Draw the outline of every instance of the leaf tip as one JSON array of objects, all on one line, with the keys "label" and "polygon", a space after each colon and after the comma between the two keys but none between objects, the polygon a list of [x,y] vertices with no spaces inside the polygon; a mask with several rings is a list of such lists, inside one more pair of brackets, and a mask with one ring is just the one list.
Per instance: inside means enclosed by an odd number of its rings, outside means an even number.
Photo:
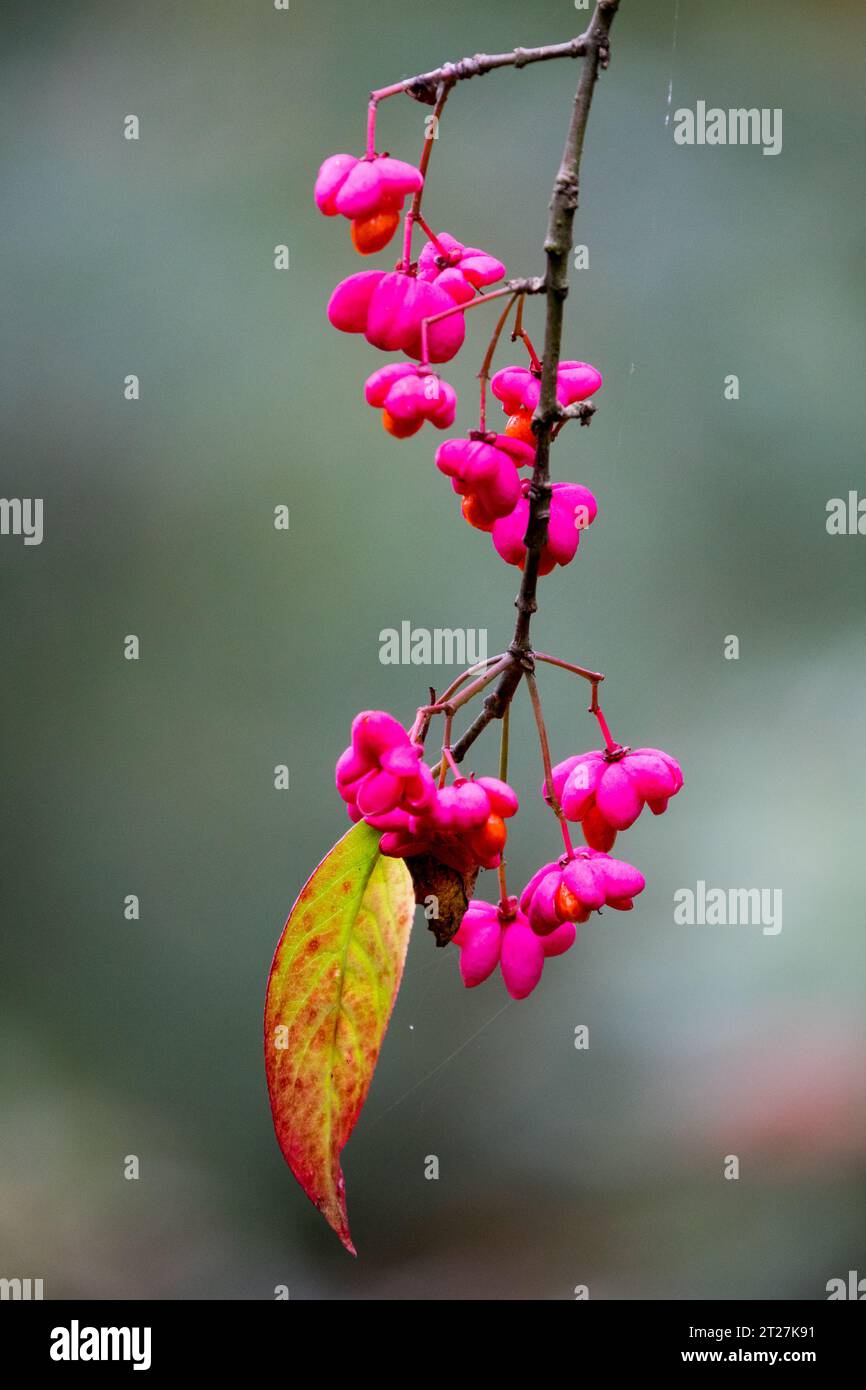
[{"label": "leaf tip", "polygon": [[345,1195],[345,1183],[341,1170],[336,1181],[336,1197],[334,1201],[319,1204],[319,1210],[338,1237],[345,1249],[353,1256],[357,1257],[357,1252],[350,1233]]}]

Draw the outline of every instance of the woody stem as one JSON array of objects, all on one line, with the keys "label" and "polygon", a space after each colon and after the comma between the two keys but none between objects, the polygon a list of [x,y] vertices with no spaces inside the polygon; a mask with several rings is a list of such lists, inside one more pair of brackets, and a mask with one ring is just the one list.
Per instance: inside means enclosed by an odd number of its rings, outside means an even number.
[{"label": "woody stem", "polygon": [[[550,512],[549,452],[553,429],[561,414],[556,392],[565,299],[568,292],[568,267],[575,213],[578,205],[580,164],[590,108],[599,71],[608,65],[610,55],[609,34],[620,0],[597,0],[590,24],[572,51],[584,58],[560,166],[554,182],[544,247],[547,260],[546,274],[541,284],[547,298],[540,400],[532,421],[536,438],[536,457],[529,497],[529,517],[524,543],[527,551],[516,605],[518,614],[509,654],[512,658],[492,692],[486,698],[481,712],[453,747],[452,753],[458,763],[492,720],[502,718],[526,670],[530,643],[530,622],[535,610],[540,556],[546,543]],[[423,100],[426,89],[422,78],[404,88]],[[461,74],[468,75],[506,65],[504,61]],[[468,60],[471,66],[487,60]]]},{"label": "woody stem", "polygon": [[436,69],[420,74],[371,92],[368,109],[367,140],[368,155],[375,153],[375,134],[377,106],[380,101],[404,92],[424,104],[432,105],[437,91],[443,82],[451,85],[505,67],[521,68],[537,62],[566,58],[583,57],[588,51],[588,45],[593,29],[592,20],[586,33],[563,43],[532,48],[516,48],[509,53],[494,55],[478,54],[455,63],[447,63]]}]

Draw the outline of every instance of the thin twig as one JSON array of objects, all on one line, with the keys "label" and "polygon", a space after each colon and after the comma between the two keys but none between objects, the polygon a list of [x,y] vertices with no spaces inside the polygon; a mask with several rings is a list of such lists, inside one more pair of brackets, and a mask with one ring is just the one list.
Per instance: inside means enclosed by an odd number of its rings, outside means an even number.
[{"label": "thin twig", "polygon": [[534,294],[544,292],[545,286],[541,278],[509,280],[501,287],[481,295],[474,299],[464,303],[455,303],[446,309],[422,319],[420,332],[422,352],[420,366],[429,368],[428,345],[428,326],[440,321],[456,313],[466,313],[506,294]]},{"label": "thin twig", "polygon": [[586,669],[558,658],[534,650],[533,654],[536,660],[562,668],[587,680],[595,685],[604,680],[604,674]]},{"label": "thin twig", "polygon": [[533,672],[527,672],[526,680],[539,736],[545,777],[545,798],[559,821],[565,847],[569,858],[573,857],[574,851],[563,809],[555,791],[549,743],[536,680]]},{"label": "thin twig", "polygon": [[[509,737],[510,719],[510,706],[507,706],[503,714],[501,724],[499,767],[499,779],[507,783],[508,769]],[[506,911],[509,903],[506,868],[507,862],[503,852],[498,869],[499,901],[500,910]]]},{"label": "thin twig", "polygon": [[[434,142],[438,137],[438,125],[453,83],[442,81],[438,87],[434,112],[426,131],[424,144],[418,167],[423,179],[425,180]],[[408,270],[411,263],[411,248],[413,227],[416,221],[420,221],[420,212],[424,189],[424,181],[414,193],[410,208],[405,217],[403,251],[403,268]]]},{"label": "thin twig", "polygon": [[438,785],[440,789],[444,786],[449,765],[451,736],[453,717],[453,712],[448,712],[445,718],[443,735],[442,756],[439,767]]},{"label": "thin twig", "polygon": [[452,687],[437,700],[429,712],[434,713],[444,712],[452,715],[465,704],[469,702],[500,674],[508,663],[508,658],[507,654],[492,665],[483,674],[478,677],[458,695],[452,693]]},{"label": "thin twig", "polygon": [[594,707],[590,712],[594,714],[599,724],[605,742],[607,754],[620,754],[621,746],[613,738],[606,720],[597,700],[597,694],[594,703]]},{"label": "thin twig", "polygon": [[500,755],[499,762],[499,779],[507,783],[509,746],[510,707],[507,707],[503,715],[501,723]]},{"label": "thin twig", "polygon": [[480,386],[479,430],[486,433],[486,391],[492,362],[503,328],[516,300],[517,300],[521,309],[525,298],[517,292],[506,305],[496,324],[478,375]]},{"label": "thin twig", "polygon": [[511,334],[511,342],[513,343],[520,339],[526,348],[530,358],[531,370],[540,372],[541,364],[531,340],[523,326],[523,312],[525,300],[521,298],[518,307],[513,330]]},{"label": "thin twig", "polygon": [[375,140],[375,118],[378,102],[404,92],[423,104],[433,105],[436,99],[436,92],[443,82],[451,85],[505,67],[520,68],[538,62],[567,58],[583,57],[587,52],[592,30],[592,22],[586,33],[563,43],[532,48],[516,48],[508,53],[493,55],[477,54],[454,63],[447,63],[438,68],[371,92],[368,116],[368,131],[373,141],[368,143],[369,152],[373,152]]}]

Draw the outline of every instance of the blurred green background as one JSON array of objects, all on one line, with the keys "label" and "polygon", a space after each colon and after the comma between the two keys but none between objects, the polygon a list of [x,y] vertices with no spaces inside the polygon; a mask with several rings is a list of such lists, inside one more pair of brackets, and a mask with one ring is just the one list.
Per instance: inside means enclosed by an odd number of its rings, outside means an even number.
[{"label": "blurred green background", "polygon": [[[567,1299],[584,1283],[593,1298],[824,1298],[827,1279],[866,1269],[863,842],[865,538],[826,534],[826,500],[863,486],[860,315],[863,9],[853,4],[623,2],[589,128],[576,241],[590,248],[568,304],[564,354],[596,362],[606,378],[592,430],[569,429],[555,449],[554,473],[590,485],[601,511],[574,564],[543,581],[537,645],[606,672],[605,711],[621,740],[663,746],[683,761],[687,786],[662,820],[643,817],[618,846],[649,878],[634,914],[597,919],[524,1004],[509,1003],[500,978],[464,991],[454,948],[437,951],[419,913],[403,985],[369,1101],[344,1158],[357,1263],[343,1252],[287,1171],[272,1135],[260,1049],[266,971],[287,911],[310,870],[347,825],[331,776],[356,710],[382,706],[405,718],[455,671],[379,664],[379,630],[392,626],[487,628],[491,652],[508,642],[517,577],[468,526],[432,461],[437,435],[392,441],[361,397],[362,379],[385,359],[327,326],[323,309],[335,281],[359,267],[344,224],[319,218],[310,195],[319,161],[336,150],[362,151],[367,91],[460,55],[570,38],[588,18],[564,0],[428,5],[199,0],[7,5],[2,10],[3,352],[2,495],[45,498],[44,544],[1,537],[4,729],[0,1275],[44,1278],[46,1297],[267,1298],[283,1283],[294,1298]],[[432,163],[425,209],[433,224],[499,254],[513,275],[540,273],[548,201],[578,69],[562,62],[467,82],[451,98]],[[784,149],[675,147],[669,113],[696,104],[783,108]],[[523,696],[514,711],[512,779],[524,797],[508,853],[516,886],[556,850],[556,831],[538,798],[539,760]],[[784,928],[675,926],[672,894],[702,879],[715,886],[782,888]],[[596,745],[582,684],[551,670],[541,680],[555,758]],[[428,109],[401,97],[382,107],[380,148],[416,160]],[[444,372],[461,394],[460,430],[472,424],[475,374],[491,324],[470,315],[467,348]],[[478,772],[495,770],[494,733],[469,759]],[[126,374],[140,375],[141,401],[123,400]],[[123,920],[128,893],[141,895],[141,921]],[[139,1155],[141,1180],[123,1180],[124,1155]],[[141,660],[122,659],[127,633],[140,636]],[[290,532],[274,531],[276,505],[291,507]],[[740,376],[740,401],[722,398],[726,374]],[[740,1181],[723,1179],[725,1155],[739,1155]],[[740,660],[723,659],[725,635],[740,636]],[[290,271],[272,268],[278,243],[290,246]],[[122,138],[128,113],[141,121],[138,143]],[[290,767],[290,791],[273,788],[278,763]],[[425,1156],[436,1154],[441,1179],[424,1180]],[[579,1024],[590,1027],[589,1051],[574,1050]]]}]

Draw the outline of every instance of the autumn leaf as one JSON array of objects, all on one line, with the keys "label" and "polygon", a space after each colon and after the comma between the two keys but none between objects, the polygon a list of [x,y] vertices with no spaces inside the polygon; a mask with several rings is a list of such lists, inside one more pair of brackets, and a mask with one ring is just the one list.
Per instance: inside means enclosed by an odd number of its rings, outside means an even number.
[{"label": "autumn leaf", "polygon": [[290,913],[271,965],[265,1008],[265,1063],[273,1120],[280,1147],[297,1180],[352,1254],[356,1253],[349,1231],[340,1156],[365,1102],[402,975],[414,909],[413,883],[403,861],[379,854],[379,834],[363,822],[353,827],[331,850],[307,882]]}]

